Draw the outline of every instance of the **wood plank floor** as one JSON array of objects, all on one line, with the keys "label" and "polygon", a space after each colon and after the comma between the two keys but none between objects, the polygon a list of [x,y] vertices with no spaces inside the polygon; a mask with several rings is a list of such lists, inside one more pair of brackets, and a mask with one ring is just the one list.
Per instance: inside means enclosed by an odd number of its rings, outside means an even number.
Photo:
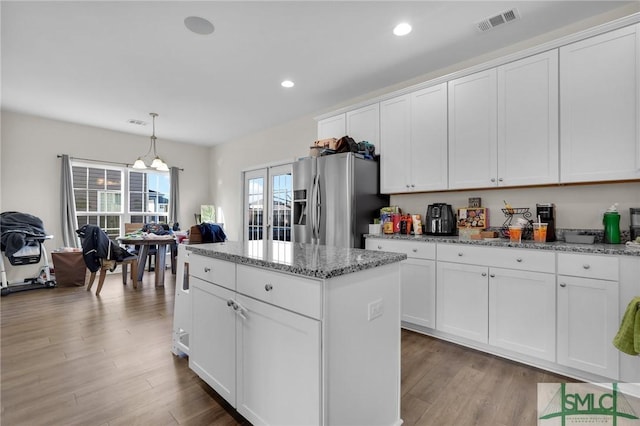
[{"label": "wood plank floor", "polygon": [[[189,369],[187,359],[176,357],[170,352],[175,279],[168,270],[165,288],[155,289],[152,274],[147,273],[142,286],[134,291],[131,285],[122,286],[120,273],[109,276],[99,297],[83,288],[63,287],[17,293],[1,298],[1,419],[1,425],[238,425],[247,423]],[[536,425],[536,386],[538,382],[561,382],[565,378],[415,333],[402,331],[402,417],[405,425],[462,426],[468,425],[505,426]]]}]

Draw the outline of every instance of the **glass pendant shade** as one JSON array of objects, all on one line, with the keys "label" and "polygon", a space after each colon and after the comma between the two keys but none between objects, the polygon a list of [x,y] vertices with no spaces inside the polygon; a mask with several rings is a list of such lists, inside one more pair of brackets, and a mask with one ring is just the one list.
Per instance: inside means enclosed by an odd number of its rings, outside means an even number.
[{"label": "glass pendant shade", "polygon": [[134,163],[132,167],[135,169],[146,169],[147,167],[143,160],[142,160],[140,156]]},{"label": "glass pendant shade", "polygon": [[164,164],[162,160],[158,157],[160,156],[156,156],[153,160],[150,166],[152,168],[158,169],[162,164]]},{"label": "glass pendant shade", "polygon": [[158,167],[157,168],[158,171],[169,171],[168,165],[166,163],[162,162],[160,166]]}]

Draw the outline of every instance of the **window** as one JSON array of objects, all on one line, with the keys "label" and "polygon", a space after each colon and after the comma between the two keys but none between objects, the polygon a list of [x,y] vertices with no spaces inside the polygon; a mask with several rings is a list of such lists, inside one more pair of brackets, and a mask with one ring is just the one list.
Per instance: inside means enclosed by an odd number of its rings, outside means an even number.
[{"label": "window", "polygon": [[146,172],[134,171],[129,171],[129,211],[131,215],[130,220],[131,223],[167,223],[169,210],[169,198],[170,178],[168,173],[157,172],[153,171]]},{"label": "window", "polygon": [[76,213],[79,227],[88,224],[100,226],[110,237],[114,238],[124,233],[124,223],[159,223],[168,221],[170,177],[167,172],[147,171],[133,171],[124,167],[118,167],[102,165],[86,165],[79,162],[73,162],[72,166]]}]

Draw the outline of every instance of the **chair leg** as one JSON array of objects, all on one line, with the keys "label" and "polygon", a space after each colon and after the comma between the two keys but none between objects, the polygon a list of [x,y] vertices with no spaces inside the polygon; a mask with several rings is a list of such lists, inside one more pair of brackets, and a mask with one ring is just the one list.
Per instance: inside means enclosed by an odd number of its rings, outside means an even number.
[{"label": "chair leg", "polygon": [[125,284],[126,286],[127,282],[128,262],[124,262],[121,264],[122,272],[122,280],[124,286]]},{"label": "chair leg", "polygon": [[131,277],[134,289],[137,289],[138,277],[138,268],[139,266],[137,260],[135,260],[131,262]]},{"label": "chair leg", "polygon": [[99,280],[98,285],[96,292],[96,295],[99,295],[100,293],[106,277],[107,272],[107,268],[101,268]]},{"label": "chair leg", "polygon": [[89,282],[86,289],[87,291],[91,291],[90,290],[94,282],[96,274],[96,272],[91,272]]}]

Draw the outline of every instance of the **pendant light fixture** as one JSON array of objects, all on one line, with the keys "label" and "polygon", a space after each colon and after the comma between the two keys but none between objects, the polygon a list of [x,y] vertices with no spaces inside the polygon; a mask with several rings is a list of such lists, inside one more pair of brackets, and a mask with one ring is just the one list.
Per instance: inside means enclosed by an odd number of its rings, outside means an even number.
[{"label": "pendant light fixture", "polygon": [[[159,114],[151,112],[150,115],[152,119],[153,126],[152,135],[150,138],[150,147],[147,153],[143,156],[138,158],[134,163],[132,167],[135,169],[145,169],[148,167],[155,169],[159,171],[169,171],[168,165],[158,156],[156,149],[156,143],[157,139],[155,135],[155,119]],[[144,160],[146,158],[150,155],[153,150],[154,157],[150,165],[151,166],[147,166]]]}]

